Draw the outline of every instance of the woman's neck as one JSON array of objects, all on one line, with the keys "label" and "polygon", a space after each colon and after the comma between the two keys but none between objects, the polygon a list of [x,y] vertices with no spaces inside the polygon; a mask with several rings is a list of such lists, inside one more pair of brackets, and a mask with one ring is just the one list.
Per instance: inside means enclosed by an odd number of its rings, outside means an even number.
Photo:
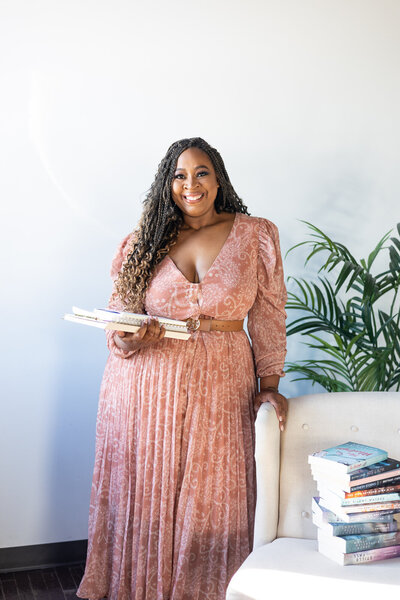
[{"label": "woman's neck", "polygon": [[217,213],[214,209],[213,212],[207,213],[203,215],[194,217],[187,215],[183,215],[184,229],[191,229],[198,230],[204,227],[210,226],[215,224],[219,222],[224,219],[224,213]]}]

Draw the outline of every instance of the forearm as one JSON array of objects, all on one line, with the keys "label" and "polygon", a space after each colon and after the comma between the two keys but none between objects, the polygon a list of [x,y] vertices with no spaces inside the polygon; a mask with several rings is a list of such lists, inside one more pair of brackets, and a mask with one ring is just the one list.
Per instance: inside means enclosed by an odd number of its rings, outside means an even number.
[{"label": "forearm", "polygon": [[259,380],[259,387],[260,391],[264,390],[268,388],[275,388],[277,391],[278,389],[280,377],[279,375],[269,375],[271,376],[261,377]]}]

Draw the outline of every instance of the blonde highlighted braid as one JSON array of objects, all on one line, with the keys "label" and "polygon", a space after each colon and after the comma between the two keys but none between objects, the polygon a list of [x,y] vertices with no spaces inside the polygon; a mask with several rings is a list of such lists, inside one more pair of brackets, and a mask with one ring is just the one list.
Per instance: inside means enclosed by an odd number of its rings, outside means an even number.
[{"label": "blonde highlighted braid", "polygon": [[204,151],[209,157],[214,167],[219,185],[217,196],[215,202],[216,213],[224,212],[249,214],[247,208],[238,196],[231,183],[221,156],[218,151],[200,137],[182,139],[173,143],[160,163],[154,180],[144,201],[144,209],[139,224],[133,236],[130,251],[115,282],[117,294],[129,311],[141,311],[148,286],[156,265],[165,257],[176,241],[183,219],[182,213],[173,200],[171,189],[177,161],[180,155],[188,148],[195,147]]}]

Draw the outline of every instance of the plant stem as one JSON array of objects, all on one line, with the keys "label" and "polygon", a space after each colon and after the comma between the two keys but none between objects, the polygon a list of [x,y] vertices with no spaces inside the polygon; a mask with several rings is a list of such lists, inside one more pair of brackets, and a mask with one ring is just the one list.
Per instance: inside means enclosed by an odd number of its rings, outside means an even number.
[{"label": "plant stem", "polygon": [[[398,291],[398,289],[400,288],[396,287],[393,299],[391,306],[389,315],[392,316],[393,316],[393,312],[395,303],[397,297]],[[399,310],[398,316],[400,315],[400,311]]]}]

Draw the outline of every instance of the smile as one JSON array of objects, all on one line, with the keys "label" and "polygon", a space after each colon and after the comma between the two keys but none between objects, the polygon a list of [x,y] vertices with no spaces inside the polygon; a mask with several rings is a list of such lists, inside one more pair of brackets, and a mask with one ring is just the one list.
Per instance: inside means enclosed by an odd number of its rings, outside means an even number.
[{"label": "smile", "polygon": [[189,203],[189,204],[199,202],[197,201],[201,200],[204,195],[204,193],[200,194],[196,194],[184,195],[183,197],[186,202]]}]

